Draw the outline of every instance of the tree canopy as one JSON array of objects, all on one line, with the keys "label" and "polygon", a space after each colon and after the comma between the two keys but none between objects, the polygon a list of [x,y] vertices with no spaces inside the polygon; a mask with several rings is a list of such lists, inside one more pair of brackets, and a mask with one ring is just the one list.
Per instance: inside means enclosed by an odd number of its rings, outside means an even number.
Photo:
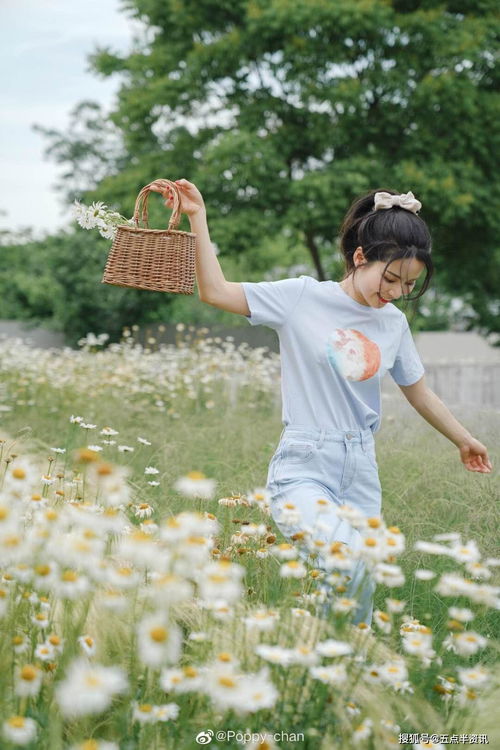
[{"label": "tree canopy", "polygon": [[198,184],[206,200],[212,235],[223,255],[249,253],[271,237],[288,237],[291,244],[303,242],[320,279],[340,265],[336,240],[341,220],[353,198],[372,188],[412,190],[424,205],[421,214],[431,227],[439,283],[450,293],[463,297],[477,311],[477,322],[485,331],[499,331],[500,246],[498,206],[500,189],[496,156],[499,152],[498,70],[495,66],[500,22],[494,0],[209,0],[125,0],[123,11],[142,21],[144,30],[126,55],[98,48],[90,62],[100,76],[119,75],[121,83],[116,106],[99,129],[99,113],[86,105],[87,131],[74,134],[49,133],[54,156],[67,164],[70,189],[115,204],[121,212],[131,214],[135,196],[142,185],[157,177],[186,178]]}]

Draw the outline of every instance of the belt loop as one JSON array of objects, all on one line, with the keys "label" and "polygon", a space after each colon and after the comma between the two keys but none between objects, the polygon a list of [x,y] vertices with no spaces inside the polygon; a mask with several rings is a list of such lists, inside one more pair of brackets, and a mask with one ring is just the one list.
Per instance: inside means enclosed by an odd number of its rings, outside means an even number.
[{"label": "belt loop", "polygon": [[361,430],[360,432],[361,444],[363,450],[365,450],[366,444],[366,439],[365,435],[364,430]]},{"label": "belt loop", "polygon": [[320,449],[323,447],[324,439],[325,441],[326,429],[324,428],[320,428],[320,433],[317,447]]}]

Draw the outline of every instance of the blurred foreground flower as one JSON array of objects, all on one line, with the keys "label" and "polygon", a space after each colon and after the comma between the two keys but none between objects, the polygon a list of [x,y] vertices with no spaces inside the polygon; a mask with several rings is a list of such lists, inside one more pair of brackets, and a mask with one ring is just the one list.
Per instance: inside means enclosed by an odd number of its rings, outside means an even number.
[{"label": "blurred foreground flower", "polygon": [[214,497],[216,482],[215,480],[206,478],[202,472],[196,471],[191,471],[185,476],[180,478],[175,482],[174,487],[179,493],[192,498],[199,498],[209,500]]},{"label": "blurred foreground flower", "polygon": [[35,739],[37,728],[36,722],[32,719],[20,716],[12,716],[3,723],[3,735],[6,740],[16,745],[20,746],[29,744]]},{"label": "blurred foreground flower", "polygon": [[86,659],[76,659],[70,666],[67,672],[66,677],[58,686],[56,690],[57,700],[63,714],[68,717],[76,717],[103,712],[108,708],[114,695],[125,692],[128,686],[125,674],[121,668],[112,666],[108,667],[90,664]]}]

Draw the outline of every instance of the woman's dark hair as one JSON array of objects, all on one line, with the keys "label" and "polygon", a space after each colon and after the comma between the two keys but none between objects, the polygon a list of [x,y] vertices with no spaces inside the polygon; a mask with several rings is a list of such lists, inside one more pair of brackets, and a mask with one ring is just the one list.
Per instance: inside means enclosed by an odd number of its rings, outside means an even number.
[{"label": "woman's dark hair", "polygon": [[345,260],[345,272],[344,279],[356,270],[353,258],[356,248],[361,246],[367,262],[381,261],[386,263],[384,273],[392,261],[399,259],[416,259],[425,264],[426,275],[421,289],[415,297],[405,297],[406,301],[417,299],[427,290],[434,271],[431,255],[431,237],[427,226],[421,217],[411,211],[397,206],[386,209],[374,210],[374,193],[383,191],[397,196],[396,191],[380,188],[358,198],[352,203],[342,224],[340,234],[340,247]]}]

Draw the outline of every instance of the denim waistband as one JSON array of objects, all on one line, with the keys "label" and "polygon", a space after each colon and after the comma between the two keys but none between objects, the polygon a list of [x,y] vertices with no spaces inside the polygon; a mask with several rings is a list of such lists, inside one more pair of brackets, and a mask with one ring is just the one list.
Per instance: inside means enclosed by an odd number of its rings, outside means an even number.
[{"label": "denim waistband", "polygon": [[320,445],[326,442],[359,443],[363,445],[374,445],[374,437],[371,429],[361,430],[357,429],[343,430],[332,428],[316,428],[304,425],[296,424],[289,424],[284,427],[280,436],[280,440],[284,437],[291,436],[318,441]]}]

